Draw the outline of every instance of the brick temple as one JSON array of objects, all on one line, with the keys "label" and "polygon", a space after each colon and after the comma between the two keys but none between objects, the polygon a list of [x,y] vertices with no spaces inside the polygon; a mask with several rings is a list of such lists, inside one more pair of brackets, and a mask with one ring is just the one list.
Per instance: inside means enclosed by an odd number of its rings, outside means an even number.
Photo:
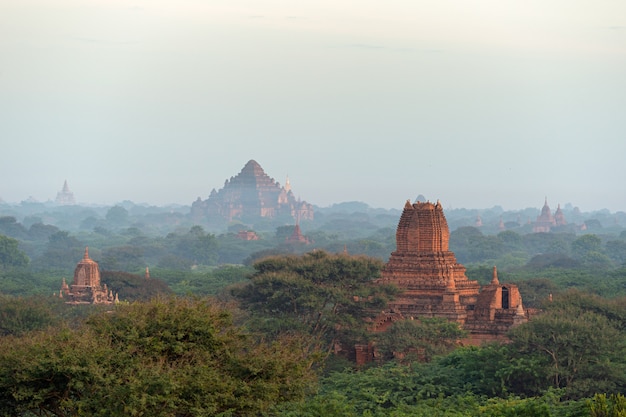
[{"label": "brick temple", "polygon": [[267,175],[261,166],[254,160],[249,160],[238,175],[226,180],[223,188],[218,191],[212,190],[207,200],[197,199],[192,205],[191,213],[193,217],[207,216],[211,218],[221,218],[227,221],[239,219],[273,218],[282,217],[291,218],[296,220],[307,219],[313,219],[314,215],[312,205],[295,197],[288,177],[283,186]]},{"label": "brick temple", "polygon": [[[506,340],[506,333],[513,326],[528,320],[528,313],[523,307],[521,295],[516,285],[500,283],[494,266],[491,283],[481,288],[477,281],[468,279],[465,267],[457,262],[455,255],[449,248],[449,228],[440,203],[422,202],[411,203],[407,201],[397,227],[396,236],[396,248],[383,268],[381,277],[375,283],[396,285],[400,290],[399,294],[373,322],[372,331],[385,331],[394,321],[421,317],[442,318],[459,323],[461,327],[469,332],[469,336],[463,343],[477,345],[487,341]],[[372,353],[369,348],[357,347],[357,364],[366,362]]]},{"label": "brick temple", "polygon": [[89,256],[88,248],[86,247],[82,260],[77,263],[74,272],[73,281],[71,285],[67,284],[64,277],[59,296],[67,299],[66,304],[111,304],[118,301],[117,295],[114,296],[112,291],[107,288],[106,284],[101,285],[101,278],[98,263],[91,259]]},{"label": "brick temple", "polygon": [[557,226],[563,226],[567,224],[563,213],[560,207],[560,203],[557,208],[553,216],[547,201],[547,196],[546,198],[540,214],[533,225],[533,233],[547,233],[551,231],[551,229]]}]

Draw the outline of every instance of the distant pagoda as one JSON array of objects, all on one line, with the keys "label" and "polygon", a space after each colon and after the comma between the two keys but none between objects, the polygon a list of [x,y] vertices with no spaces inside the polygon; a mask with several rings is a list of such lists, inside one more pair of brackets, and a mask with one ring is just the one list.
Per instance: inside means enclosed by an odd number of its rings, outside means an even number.
[{"label": "distant pagoda", "polygon": [[552,215],[550,207],[548,206],[547,197],[546,198],[540,214],[533,225],[533,233],[545,233],[550,232],[553,227],[557,226],[565,226],[567,222],[559,204],[556,211],[554,215]]},{"label": "distant pagoda", "polygon": [[75,204],[74,195],[70,190],[67,183],[67,180],[65,180],[64,183],[62,190],[57,193],[56,200],[55,199],[56,204],[63,205],[73,205]]},{"label": "distant pagoda", "polygon": [[101,285],[101,277],[98,263],[89,257],[88,247],[86,247],[82,260],[77,263],[75,270],[72,284],[68,285],[64,277],[59,295],[59,297],[67,299],[66,304],[111,304],[117,301],[117,295],[114,296],[113,292],[107,288],[106,284]]},{"label": "distant pagoda", "polygon": [[255,160],[249,160],[238,175],[226,180],[223,188],[218,191],[212,190],[207,200],[197,199],[192,205],[191,213],[193,217],[207,216],[211,218],[219,218],[229,221],[236,219],[247,219],[289,217],[295,219],[313,219],[313,205],[294,197],[288,177],[284,187],[266,174],[261,166]]}]

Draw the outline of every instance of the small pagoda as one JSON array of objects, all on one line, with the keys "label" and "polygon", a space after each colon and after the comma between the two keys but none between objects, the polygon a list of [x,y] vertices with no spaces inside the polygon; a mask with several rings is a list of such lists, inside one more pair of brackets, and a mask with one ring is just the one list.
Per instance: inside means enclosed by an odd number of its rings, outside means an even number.
[{"label": "small pagoda", "polygon": [[67,299],[66,304],[111,304],[118,301],[117,294],[114,296],[112,291],[107,288],[106,284],[101,285],[101,278],[98,263],[93,260],[89,257],[88,247],[86,247],[83,258],[75,267],[72,285],[67,284],[64,277],[59,296]]},{"label": "small pagoda", "polygon": [[70,190],[66,179],[64,183],[62,190],[57,193],[56,200],[55,199],[56,204],[63,205],[74,205],[75,203],[74,195]]}]

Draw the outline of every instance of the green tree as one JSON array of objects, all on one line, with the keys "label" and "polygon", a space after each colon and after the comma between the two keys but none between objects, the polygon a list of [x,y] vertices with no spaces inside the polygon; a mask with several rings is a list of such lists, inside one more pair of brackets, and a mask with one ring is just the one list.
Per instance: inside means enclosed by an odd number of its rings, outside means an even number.
[{"label": "green tree", "polygon": [[267,258],[254,264],[255,271],[249,285],[234,289],[233,293],[241,302],[243,307],[251,312],[253,318],[252,325],[261,330],[274,334],[285,332],[298,332],[312,336],[312,344],[322,344],[329,353],[339,342],[342,346],[350,347],[357,342],[364,342],[366,335],[366,325],[364,318],[371,314],[372,309],[379,310],[385,306],[388,299],[394,292],[392,287],[370,285],[373,279],[379,276],[382,261],[362,256],[332,255],[322,251],[316,251],[300,256],[287,255]]},{"label": "green tree", "polygon": [[177,267],[183,269],[192,265],[215,265],[217,262],[219,245],[214,235],[206,233],[202,227],[197,225],[190,228],[188,232],[183,234],[169,233],[165,240],[165,245],[169,248],[169,252],[162,257],[159,262],[160,266],[167,267]]},{"label": "green tree", "polygon": [[459,346],[457,341],[468,334],[461,329],[457,323],[437,318],[421,318],[421,319],[397,321],[385,332],[378,335],[377,347],[387,359],[397,358],[403,361],[412,361],[416,360],[429,361],[436,355],[442,355],[450,352]]},{"label": "green tree", "polygon": [[20,298],[2,295],[0,295],[0,336],[16,335],[20,335],[33,330],[42,329],[52,324],[56,321],[52,311],[40,297]]},{"label": "green tree", "polygon": [[129,214],[127,210],[121,206],[117,205],[110,208],[107,212],[105,216],[107,222],[115,226],[125,226],[128,222]]},{"label": "green tree", "polygon": [[626,398],[621,394],[613,394],[607,397],[607,394],[595,394],[593,398],[587,402],[591,417],[626,417]]},{"label": "green tree", "polygon": [[622,265],[626,264],[626,241],[622,240],[611,240],[606,243],[605,247],[605,251],[608,256],[618,265]]},{"label": "green tree", "polygon": [[0,267],[6,268],[9,267],[22,267],[28,265],[29,261],[28,257],[19,248],[19,242],[15,239],[0,234]]},{"label": "green tree", "polygon": [[577,259],[583,259],[588,253],[593,252],[602,253],[602,244],[601,240],[597,235],[593,234],[587,234],[579,237],[571,243],[571,248],[573,256]]},{"label": "green tree", "polygon": [[279,339],[271,343],[259,342],[232,325],[230,314],[209,301],[173,299],[118,306],[115,311],[94,316],[80,329],[57,328],[34,334],[27,338],[0,337],[0,415],[20,415],[55,416],[86,415],[100,416],[123,415],[182,416],[212,415],[253,416],[261,415],[280,402],[301,400],[315,384],[316,378],[311,369],[313,357],[302,355],[298,339]]},{"label": "green tree", "polygon": [[113,247],[103,250],[102,259],[99,264],[102,269],[111,270],[131,272],[138,272],[146,267],[146,262],[143,257],[143,250],[141,247],[126,245],[128,246],[121,246]]},{"label": "green tree", "polygon": [[35,259],[33,263],[37,268],[44,269],[57,269],[72,270],[76,264],[82,257],[86,246],[73,236],[70,236],[67,231],[60,231],[50,235],[48,243],[44,252],[40,257]]},{"label": "green tree", "polygon": [[591,395],[597,392],[614,392],[626,387],[626,363],[623,358],[626,351],[626,339],[619,327],[622,323],[609,318],[598,303],[591,300],[589,296],[580,296],[578,301],[575,296],[569,298],[577,302],[546,304],[544,312],[527,323],[512,329],[511,334],[515,349],[522,355],[533,356],[543,363],[544,371],[553,387],[566,389],[566,395],[571,398],[579,398]]}]

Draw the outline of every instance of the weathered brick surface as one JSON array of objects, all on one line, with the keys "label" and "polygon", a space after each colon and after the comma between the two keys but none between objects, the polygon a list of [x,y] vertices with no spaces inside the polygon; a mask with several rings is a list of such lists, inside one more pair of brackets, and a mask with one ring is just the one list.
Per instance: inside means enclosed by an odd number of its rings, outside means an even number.
[{"label": "weathered brick surface", "polygon": [[396,238],[396,250],[391,255],[382,272],[382,277],[376,282],[394,284],[402,291],[395,300],[389,303],[390,312],[382,312],[378,318],[373,320],[372,330],[379,331],[391,323],[390,314],[394,314],[394,321],[399,316],[404,318],[417,317],[440,317],[460,323],[471,334],[466,343],[479,343],[483,341],[502,340],[510,327],[527,320],[527,315],[522,304],[522,299],[517,286],[510,284],[500,285],[495,267],[492,282],[481,289],[478,282],[467,278],[465,267],[457,262],[455,255],[449,249],[449,228],[440,203],[418,202],[412,204],[407,201],[397,227]]}]

